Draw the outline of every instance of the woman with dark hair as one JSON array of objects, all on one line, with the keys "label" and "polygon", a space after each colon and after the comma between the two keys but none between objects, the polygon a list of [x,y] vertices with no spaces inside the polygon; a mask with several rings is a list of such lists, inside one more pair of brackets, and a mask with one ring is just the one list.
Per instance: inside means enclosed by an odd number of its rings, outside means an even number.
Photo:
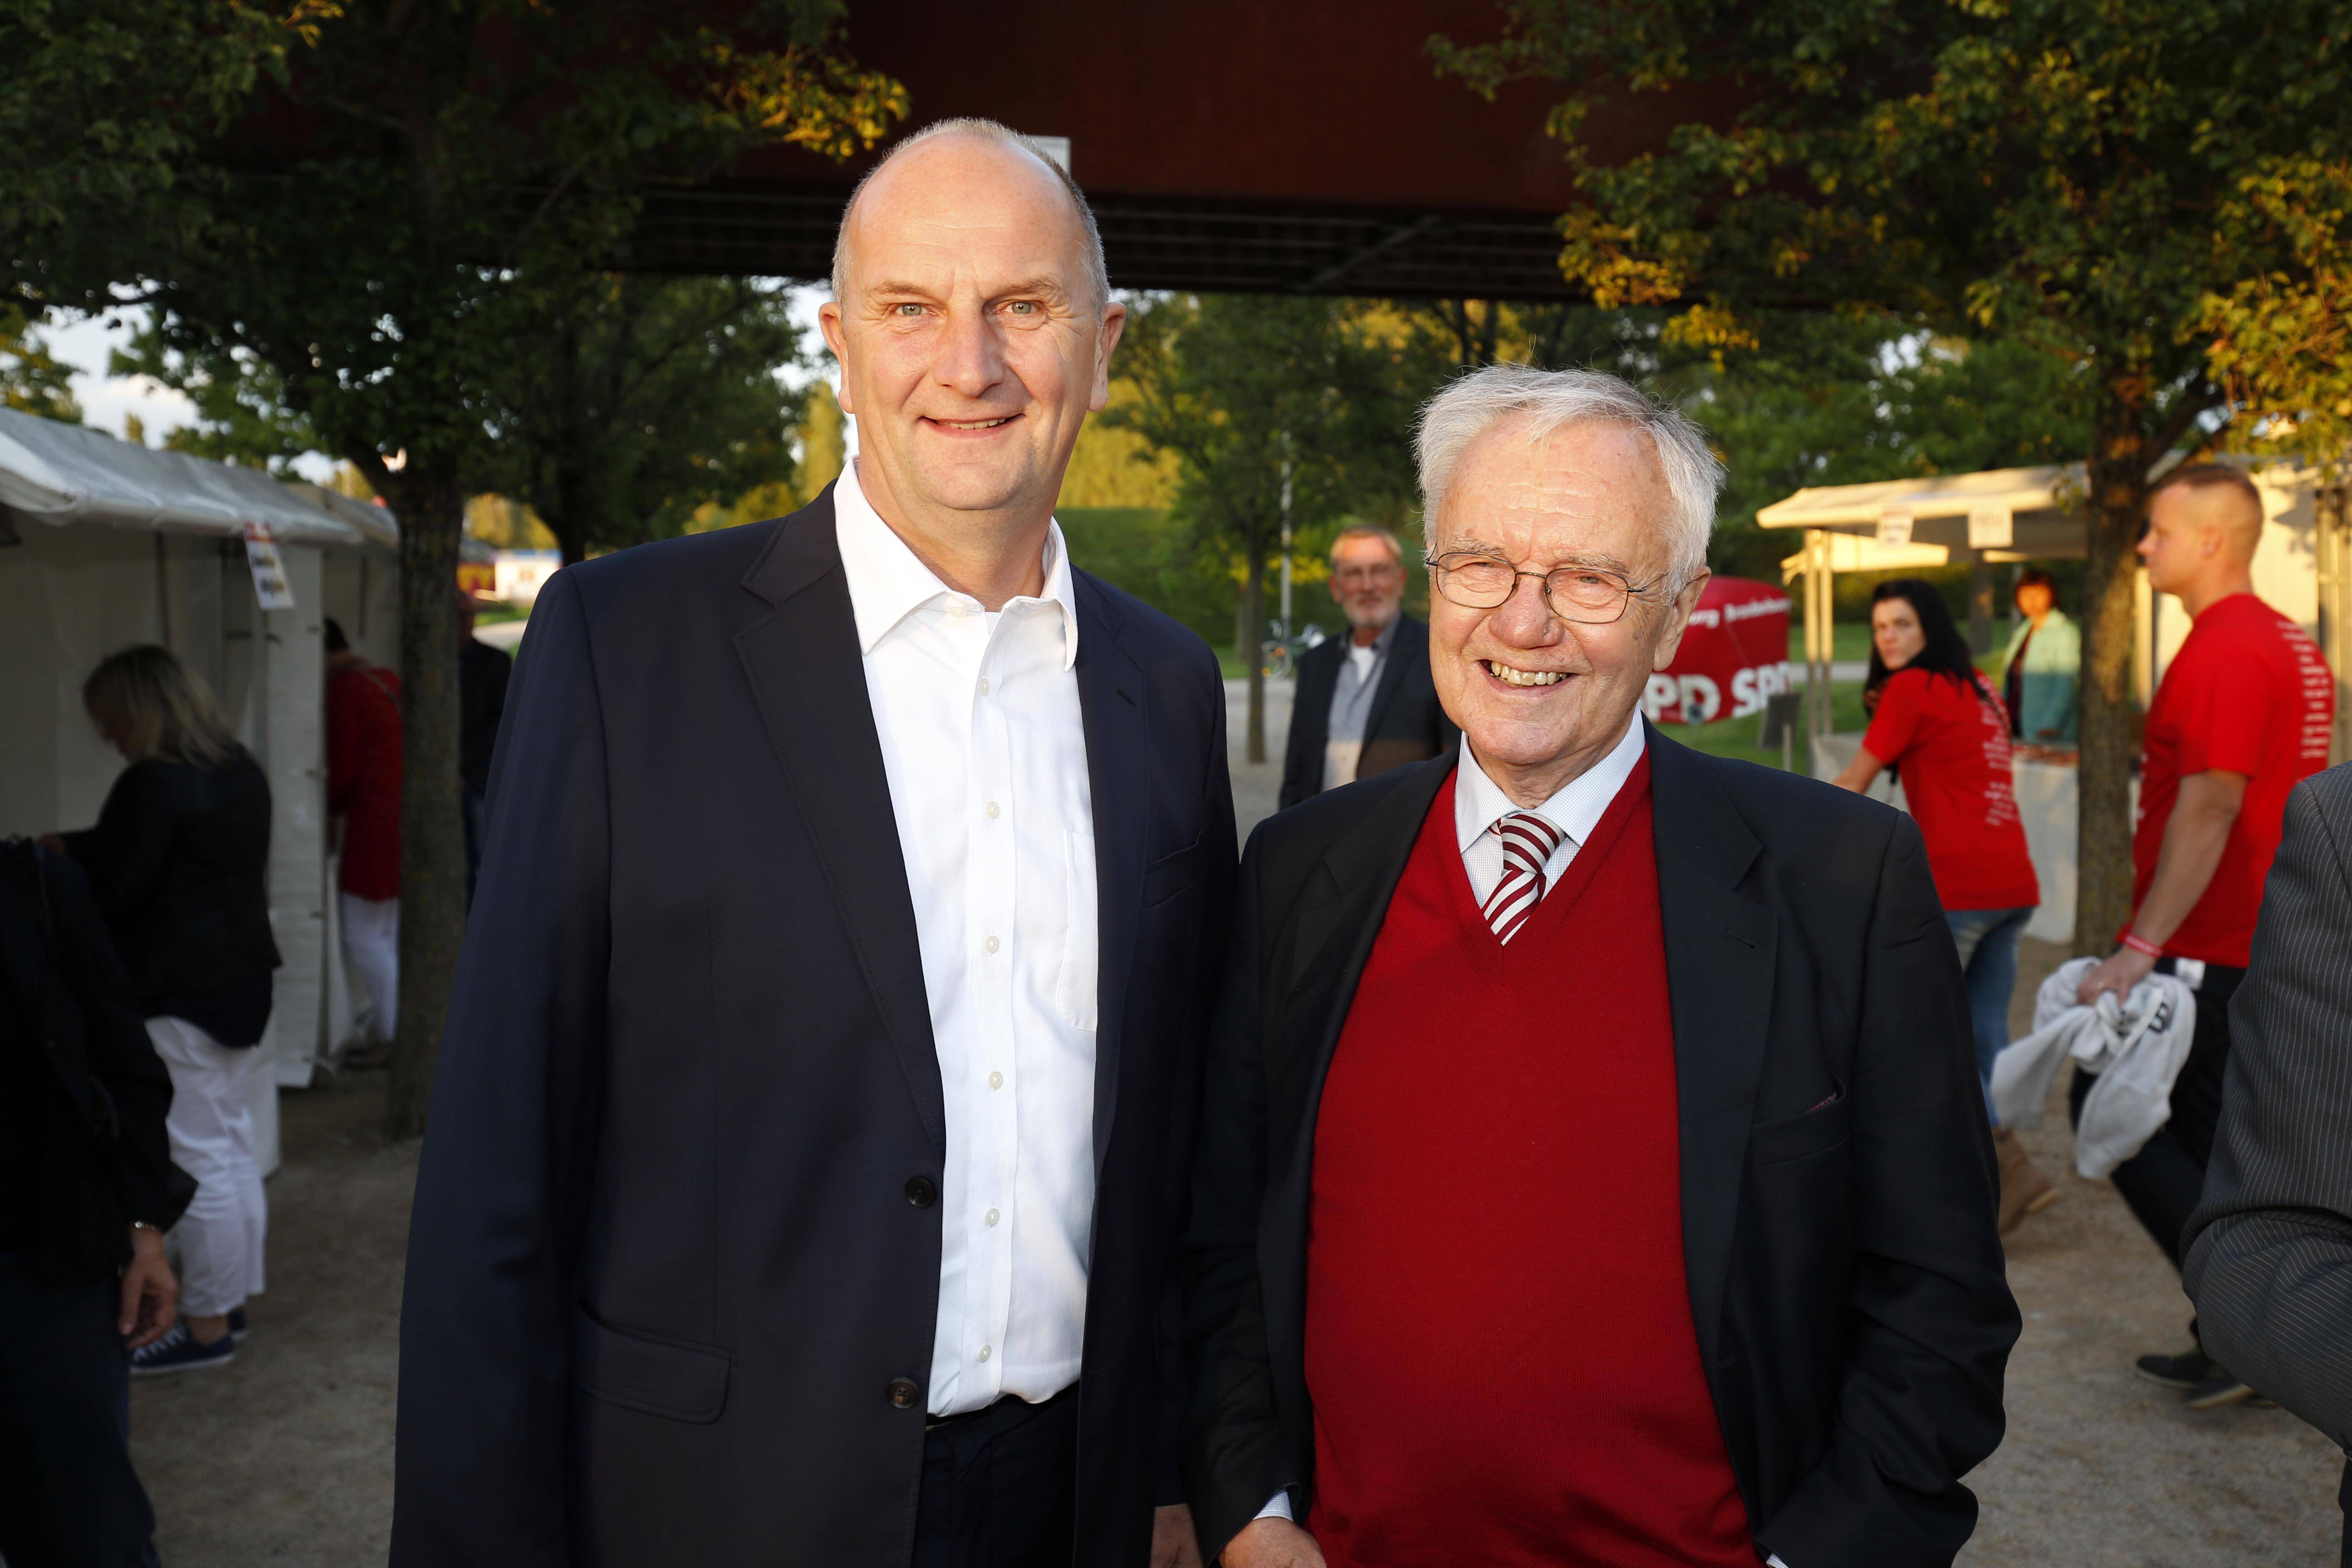
[{"label": "woman with dark hair", "polygon": [[270,930],[265,877],[271,829],[271,795],[261,768],[238,742],[211,692],[165,648],[150,645],[128,648],[103,660],[84,685],[84,704],[99,731],[130,763],[112,785],[95,828],[64,835],[60,845],[84,870],[128,972],[150,1037],[173,1081],[168,1124],[173,1162],[196,1179],[197,1192],[176,1227],[182,1252],[181,1322],[131,1355],[134,1376],[223,1364],[232,1358],[247,1297],[262,1290],[266,1209],[246,1085],[272,1007],[272,973],[280,962]]},{"label": "woman with dark hair", "polygon": [[[1872,599],[1873,649],[1864,699],[1873,717],[1853,760],[1832,782],[1855,792],[1865,791],[1882,770],[1896,770],[1921,834],[1966,979],[1980,1077],[1990,1112],[1990,1079],[1993,1060],[2008,1041],[2008,1012],[2015,980],[2018,939],[2039,900],[2039,889],[2012,791],[2010,722],[2004,707],[1976,669],[1964,639],[1937,591],[1924,580],[1906,578],[1880,583]],[[2032,1163],[2012,1132],[1995,1122],[1994,1135],[2000,1160],[2002,1230],[2055,1201],[2058,1191]]]},{"label": "woman with dark hair", "polygon": [[2056,746],[2074,746],[2077,733],[2077,694],[2081,645],[2080,628],[2058,607],[2055,583],[2049,573],[2037,567],[2021,571],[2014,586],[2014,601],[2021,617],[2001,658],[2004,700],[2011,716],[2013,735],[2031,743]]}]

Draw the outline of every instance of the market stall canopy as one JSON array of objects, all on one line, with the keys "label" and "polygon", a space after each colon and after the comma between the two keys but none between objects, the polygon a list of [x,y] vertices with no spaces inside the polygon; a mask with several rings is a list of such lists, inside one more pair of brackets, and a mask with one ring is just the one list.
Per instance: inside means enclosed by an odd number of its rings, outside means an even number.
[{"label": "market stall canopy", "polygon": [[[1854,537],[1854,542],[1834,540],[1835,571],[1917,568],[1974,559],[2000,562],[2081,557],[2087,543],[2078,500],[2084,494],[2084,467],[2074,463],[1805,489],[1758,511],[1758,525],[1769,529],[1817,529]],[[1804,570],[1800,554],[1783,563],[1784,574]]]},{"label": "market stall canopy", "polygon": [[57,526],[83,522],[138,531],[236,536],[250,522],[266,523],[279,541],[294,543],[357,545],[368,540],[363,531],[299,497],[262,472],[130,443],[98,431],[9,410],[0,410],[0,504],[20,516]]},{"label": "market stall canopy", "polygon": [[394,512],[380,501],[363,501],[306,481],[287,483],[285,489],[325,510],[330,515],[356,528],[373,542],[395,551],[399,545],[399,528]]}]

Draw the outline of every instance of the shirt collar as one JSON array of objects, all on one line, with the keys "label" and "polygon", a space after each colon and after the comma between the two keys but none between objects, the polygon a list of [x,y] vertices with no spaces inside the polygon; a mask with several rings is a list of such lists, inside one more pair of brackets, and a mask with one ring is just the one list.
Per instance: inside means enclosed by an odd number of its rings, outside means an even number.
[{"label": "shirt collar", "polygon": [[[1643,752],[1645,739],[1637,715],[1629,717],[1626,733],[1605,756],[1534,810],[1579,846],[1590,837],[1606,809],[1631,775]],[[1465,851],[1502,816],[1521,809],[1491,780],[1476,759],[1465,732],[1455,786],[1457,847]]]},{"label": "shirt collar", "polygon": [[1383,658],[1393,643],[1403,616],[1401,611],[1385,626],[1368,647],[1360,648],[1353,641],[1351,626],[1343,634],[1348,652],[1351,655],[1368,651],[1375,660]]},{"label": "shirt collar", "polygon": [[[978,609],[979,601],[946,587],[874,509],[863,491],[855,460],[842,471],[834,490],[836,535],[862,654],[870,654],[878,642],[915,611],[952,598]],[[1045,584],[1041,595],[1010,600],[1005,610],[1020,614],[1050,605],[1061,612],[1063,645],[1062,668],[1074,667],[1078,634],[1073,581],[1066,542],[1057,523],[1049,518],[1042,561]]]}]

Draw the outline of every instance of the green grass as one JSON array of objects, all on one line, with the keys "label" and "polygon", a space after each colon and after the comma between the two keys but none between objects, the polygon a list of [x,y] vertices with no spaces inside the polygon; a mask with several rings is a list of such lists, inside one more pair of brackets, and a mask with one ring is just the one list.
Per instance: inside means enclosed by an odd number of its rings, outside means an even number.
[{"label": "green grass", "polygon": [[[1869,628],[1866,624],[1832,622],[1832,658],[1836,661],[1860,661],[1868,659],[1871,650]],[[1790,631],[1789,659],[1801,665],[1805,657],[1801,615],[1793,616]]]},{"label": "green grass", "polygon": [[[1763,715],[1759,713],[1697,727],[1676,725],[1660,726],[1664,734],[1706,753],[1753,762],[1775,768],[1780,767],[1780,750],[1776,746],[1767,752],[1758,747]],[[1858,683],[1843,683],[1832,686],[1832,732],[1853,733],[1865,728],[1861,704],[1862,686]],[[1801,727],[1793,747],[1792,759],[1796,771],[1808,772],[1811,746]]]}]

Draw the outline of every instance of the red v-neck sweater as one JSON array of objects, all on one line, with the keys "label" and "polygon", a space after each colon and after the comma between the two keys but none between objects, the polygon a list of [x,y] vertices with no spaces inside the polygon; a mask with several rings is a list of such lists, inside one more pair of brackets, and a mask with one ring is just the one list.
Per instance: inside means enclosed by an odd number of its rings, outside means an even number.
[{"label": "red v-neck sweater", "polygon": [[1412,1568],[1444,1563],[1752,1568],[1759,1563],[1697,1352],[1681,1245],[1675,1065],[1645,757],[1548,896],[1507,948],[1482,920],[1456,846],[1452,781],[1438,792],[1393,898],[1341,1035],[1320,1105],[1314,1153],[1305,1349],[1318,1455],[1309,1525],[1333,1568]]}]

